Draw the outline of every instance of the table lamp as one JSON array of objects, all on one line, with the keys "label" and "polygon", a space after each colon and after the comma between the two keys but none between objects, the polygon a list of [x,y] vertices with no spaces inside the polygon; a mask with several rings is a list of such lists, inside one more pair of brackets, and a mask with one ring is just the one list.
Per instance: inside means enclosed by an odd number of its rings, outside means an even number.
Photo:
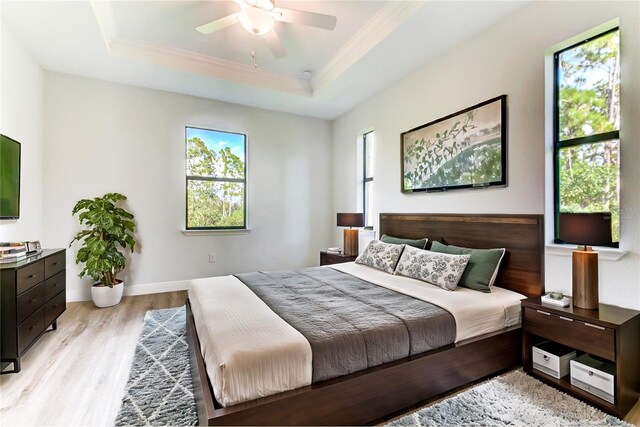
[{"label": "table lamp", "polygon": [[345,255],[358,255],[358,230],[352,227],[364,227],[364,213],[337,213],[337,226],[342,227],[350,227],[344,230],[344,247],[343,251]]},{"label": "table lamp", "polygon": [[611,220],[611,213],[559,213],[559,239],[567,243],[578,244],[577,248],[572,254],[572,297],[574,306],[586,309],[599,309],[598,282],[598,253],[593,251],[589,245],[602,246],[608,246],[612,244]]}]

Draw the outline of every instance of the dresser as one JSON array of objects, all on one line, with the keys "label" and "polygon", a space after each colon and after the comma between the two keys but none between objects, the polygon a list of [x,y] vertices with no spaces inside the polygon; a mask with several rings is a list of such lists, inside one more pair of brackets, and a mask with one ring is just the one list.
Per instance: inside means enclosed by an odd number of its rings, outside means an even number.
[{"label": "dresser", "polygon": [[[45,332],[55,330],[57,326],[57,318],[66,310],[66,251],[62,249],[48,249],[37,255],[28,257],[24,260],[14,263],[0,264],[1,328],[0,349],[2,365],[2,373],[15,373],[20,371],[20,359]],[[4,371],[12,363],[13,370]]]}]

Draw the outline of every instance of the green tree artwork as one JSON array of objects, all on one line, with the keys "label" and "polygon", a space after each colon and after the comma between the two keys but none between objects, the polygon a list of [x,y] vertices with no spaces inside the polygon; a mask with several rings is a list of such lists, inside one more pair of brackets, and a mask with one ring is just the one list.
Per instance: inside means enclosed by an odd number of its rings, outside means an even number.
[{"label": "green tree artwork", "polygon": [[502,167],[504,141],[502,133],[503,122],[502,106],[507,97],[503,96],[402,134],[403,166],[403,191],[420,191],[434,189],[459,188],[506,183]]},{"label": "green tree artwork", "polygon": [[[558,139],[561,147],[558,152],[559,196],[560,212],[586,213],[591,212],[612,212],[612,241],[619,241],[620,217],[619,213],[620,165],[620,142],[614,131],[619,130],[620,118],[620,50],[619,31],[614,31],[558,54]],[[580,139],[604,134],[614,135],[610,138],[599,138],[595,141]]]},{"label": "green tree artwork", "polygon": [[246,135],[211,130],[192,128],[187,128],[187,144],[186,148],[187,168],[187,228],[242,228],[246,226],[245,213],[245,163]]}]

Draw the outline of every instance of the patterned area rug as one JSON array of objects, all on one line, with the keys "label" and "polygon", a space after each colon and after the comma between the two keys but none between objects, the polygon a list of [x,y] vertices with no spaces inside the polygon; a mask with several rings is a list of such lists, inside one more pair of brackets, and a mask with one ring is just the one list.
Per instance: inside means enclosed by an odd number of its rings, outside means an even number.
[{"label": "patterned area rug", "polygon": [[633,426],[584,403],[541,382],[519,371],[513,371],[503,376],[495,378],[457,395],[390,422],[387,426],[391,427],[420,426],[457,426],[461,425],[490,426]]},{"label": "patterned area rug", "polygon": [[186,336],[186,312],[184,306],[179,308],[147,311],[145,315],[143,330],[137,345],[121,408],[115,422],[116,426],[161,425],[191,426],[197,424],[197,419]]}]

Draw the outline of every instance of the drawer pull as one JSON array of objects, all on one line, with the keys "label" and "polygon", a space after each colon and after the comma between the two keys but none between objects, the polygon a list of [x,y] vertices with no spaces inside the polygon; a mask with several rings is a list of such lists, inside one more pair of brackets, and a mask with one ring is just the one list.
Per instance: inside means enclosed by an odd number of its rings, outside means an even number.
[{"label": "drawer pull", "polygon": [[539,310],[535,310],[539,313],[545,315],[550,316],[550,313],[543,311]]},{"label": "drawer pull", "polygon": [[588,323],[585,322],[584,325],[589,327],[601,330],[605,330],[605,327],[600,326]]},{"label": "drawer pull", "polygon": [[55,266],[59,263],[55,262],[51,265],[54,266]]},{"label": "drawer pull", "polygon": [[550,360],[549,359],[549,357],[547,355],[543,355],[543,359],[546,361]]},{"label": "drawer pull", "polygon": [[27,277],[30,279],[31,279],[37,276],[37,274],[32,274]]},{"label": "drawer pull", "polygon": [[32,326],[29,327],[29,329],[30,331],[34,329],[36,327],[32,325]]},{"label": "drawer pull", "polygon": [[58,305],[56,304],[51,307],[54,308],[54,309],[58,307]]},{"label": "drawer pull", "polygon": [[573,320],[573,319],[561,316],[558,317],[563,320],[572,322]]},{"label": "drawer pull", "polygon": [[34,298],[30,300],[30,303],[35,303],[37,300],[37,298]]},{"label": "drawer pull", "polygon": [[589,371],[588,374],[589,376],[593,376],[594,375],[593,371]]}]

